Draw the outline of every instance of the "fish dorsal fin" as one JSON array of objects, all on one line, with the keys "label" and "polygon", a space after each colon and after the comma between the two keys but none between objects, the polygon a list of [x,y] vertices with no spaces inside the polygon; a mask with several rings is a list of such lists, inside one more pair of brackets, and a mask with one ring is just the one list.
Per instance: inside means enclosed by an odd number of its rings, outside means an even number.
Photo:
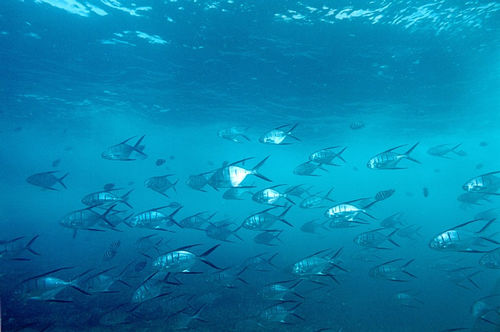
[{"label": "fish dorsal fin", "polygon": [[370,198],[368,197],[364,197],[366,198],[361,198],[349,201],[347,201],[340,204],[350,204],[355,202],[365,200]]},{"label": "fish dorsal fin", "polygon": [[324,249],[316,252],[308,256],[303,258],[303,260],[306,259],[319,255],[330,250],[330,248],[326,248],[328,249]]},{"label": "fish dorsal fin", "polygon": [[241,163],[254,158],[255,157],[247,157],[249,158],[245,158],[232,163],[227,165],[228,166],[233,166],[237,164]]},{"label": "fish dorsal fin", "polygon": [[403,260],[400,258],[396,258],[398,259],[395,259],[385,262],[374,267],[375,268],[376,268],[386,265],[399,261]]},{"label": "fish dorsal fin", "polygon": [[193,247],[201,245],[202,244],[191,244],[193,245],[189,245],[178,248],[174,250],[172,250],[169,252],[178,251],[185,250]]},{"label": "fish dorsal fin", "polygon": [[135,138],[137,136],[133,136],[119,143],[120,144],[125,144],[129,141]]},{"label": "fish dorsal fin", "polygon": [[280,129],[290,126],[290,124],[284,124],[286,125],[282,125],[274,128],[275,129]]},{"label": "fish dorsal fin", "polygon": [[484,220],[482,219],[475,219],[468,221],[464,223],[460,224],[449,229],[448,230],[456,229],[461,228],[470,224],[477,221]]},{"label": "fish dorsal fin", "polygon": [[409,144],[405,144],[401,145],[394,147],[382,152],[382,153],[391,152],[395,150],[404,146],[408,145]]}]

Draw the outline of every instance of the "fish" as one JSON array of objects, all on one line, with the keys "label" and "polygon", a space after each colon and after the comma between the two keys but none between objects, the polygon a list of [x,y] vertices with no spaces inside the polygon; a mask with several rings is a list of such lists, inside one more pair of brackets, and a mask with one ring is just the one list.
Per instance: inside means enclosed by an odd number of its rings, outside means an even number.
[{"label": "fish", "polygon": [[60,300],[56,299],[57,295],[66,288],[70,287],[86,295],[91,295],[77,286],[82,275],[77,276],[70,281],[66,281],[56,277],[50,276],[59,271],[71,269],[71,267],[63,267],[48,272],[25,279],[20,282],[20,292],[23,298],[30,300],[34,300],[50,302],[72,302],[68,300]]},{"label": "fish", "polygon": [[36,235],[27,242],[24,241],[25,237],[23,236],[8,240],[0,240],[0,259],[18,260],[22,261],[27,260],[30,260],[26,258],[20,256],[26,251],[36,256],[40,256],[40,254],[31,247],[40,235]]},{"label": "fish", "polygon": [[500,173],[500,171],[496,171],[483,174],[478,176],[470,179],[464,183],[462,187],[466,192],[481,193],[486,193],[492,195],[500,195],[500,193],[496,193],[497,190],[500,189],[500,178],[496,175]]},{"label": "fish", "polygon": [[402,238],[406,238],[412,240],[416,240],[422,237],[422,236],[419,232],[422,227],[421,225],[417,225],[413,224],[414,225],[408,225],[398,229],[396,233],[396,235]]},{"label": "fish", "polygon": [[70,174],[68,173],[64,174],[63,176],[58,178],[54,175],[59,171],[49,171],[47,172],[37,173],[30,176],[26,179],[28,183],[42,188],[55,191],[59,190],[53,187],[57,184],[60,184],[65,190],[68,187],[62,181]]},{"label": "fish", "polygon": [[340,165],[334,163],[335,159],[337,158],[344,162],[345,164],[346,160],[342,157],[342,153],[348,148],[346,147],[342,148],[339,152],[335,152],[332,150],[340,147],[338,146],[331,146],[333,147],[329,147],[316,151],[309,155],[309,161],[314,162],[315,162],[321,165],[323,164],[335,166],[339,166]]},{"label": "fish", "polygon": [[427,187],[424,187],[422,191],[423,192],[423,196],[426,197],[430,196],[429,195],[429,191]]},{"label": "fish", "polygon": [[218,137],[237,143],[242,143],[243,141],[242,139],[247,140],[245,141],[250,141],[250,139],[245,133],[247,129],[248,128],[242,127],[232,127],[228,128],[222,129],[217,132]]},{"label": "fish", "polygon": [[279,242],[283,242],[278,237],[282,234],[283,230],[265,230],[260,233],[256,235],[253,239],[255,243],[261,244],[269,246],[273,246],[276,245],[272,243],[275,239],[279,241]]},{"label": "fish", "polygon": [[175,191],[177,191],[175,187],[179,180],[174,181],[176,182],[171,182],[168,178],[174,174],[167,174],[167,175],[151,177],[145,180],[144,185],[148,188],[161,194],[166,197],[169,197],[166,193],[167,190],[171,188]]},{"label": "fish", "polygon": [[115,189],[115,184],[113,183],[108,183],[103,186],[104,191],[111,191],[114,187]]},{"label": "fish", "polygon": [[220,221],[218,222],[209,222],[209,224],[205,230],[205,234],[209,237],[213,239],[225,242],[233,242],[228,237],[233,236],[237,238],[241,241],[243,241],[243,239],[237,235],[237,231],[241,228],[238,227],[232,230],[228,227],[234,223],[226,221]]},{"label": "fish", "polygon": [[167,253],[159,256],[153,260],[152,266],[155,271],[172,272],[182,273],[191,272],[192,267],[199,261],[217,270],[221,270],[222,269],[205,259],[205,257],[212,253],[216,249],[221,245],[219,244],[215,245],[201,254],[197,255],[187,250],[188,249],[198,245],[195,245],[190,245],[181,247]]},{"label": "fish", "polygon": [[354,130],[358,130],[364,128],[365,126],[364,122],[360,121],[355,121],[350,124],[350,129]]},{"label": "fish", "polygon": [[419,143],[414,144],[409,150],[402,154],[393,151],[406,145],[402,145],[394,147],[376,155],[370,159],[367,163],[367,167],[370,169],[406,169],[404,168],[398,167],[399,162],[403,160],[403,159],[407,159],[420,164],[420,162],[410,156],[411,152],[416,148]]},{"label": "fish", "polygon": [[405,226],[405,224],[402,220],[404,215],[402,212],[398,212],[384,219],[380,222],[380,226],[384,228],[398,228],[398,226]]},{"label": "fish", "polygon": [[318,232],[317,232],[320,228],[322,229],[326,229],[325,226],[324,226],[327,221],[320,223],[317,222],[317,219],[315,219],[304,223],[301,227],[300,229],[302,232],[314,234],[318,234]]},{"label": "fish", "polygon": [[456,199],[464,205],[481,205],[482,202],[492,202],[489,198],[488,194],[479,192],[468,192],[458,195]]},{"label": "fish", "polygon": [[[297,280],[299,281],[289,280],[271,283],[264,286],[261,292],[264,299],[278,301],[284,301],[288,299],[293,295],[297,298],[304,299],[304,297],[295,290],[300,283],[301,283],[302,279]],[[290,282],[294,282],[289,286],[285,285]]]},{"label": "fish", "polygon": [[500,294],[493,294],[481,298],[475,301],[474,302],[471,307],[471,312],[474,317],[478,319],[487,323],[487,325],[493,326],[497,330],[500,325]]},{"label": "fish", "polygon": [[309,191],[312,189],[312,186],[308,188],[304,188],[304,184],[301,184],[297,185],[291,186],[286,190],[290,196],[294,196],[299,198],[303,198],[304,195],[310,195]]},{"label": "fish", "polygon": [[117,241],[112,242],[105,252],[103,256],[103,260],[105,261],[109,261],[115,257],[118,251],[118,249],[120,246],[121,242],[119,240]]},{"label": "fish", "polygon": [[164,164],[165,164],[166,160],[161,158],[160,158],[156,160],[155,164],[156,166],[160,166]]},{"label": "fish", "polygon": [[202,227],[207,223],[209,223],[212,218],[217,214],[215,213],[212,214],[207,217],[203,217],[203,214],[207,213],[205,212],[200,212],[193,215],[184,218],[178,222],[181,227],[184,228],[196,229],[200,230],[204,230]]},{"label": "fish", "polygon": [[130,221],[126,222],[127,225],[132,228],[143,228],[156,230],[169,231],[164,227],[168,227],[174,224],[182,228],[177,221],[175,221],[174,217],[179,211],[183,207],[181,206],[176,209],[168,215],[158,210],[171,206],[169,205],[166,206],[164,206],[147,210],[133,216]]},{"label": "fish", "polygon": [[500,248],[495,248],[497,249],[491,249],[493,250],[487,252],[480,258],[479,263],[480,265],[490,269],[500,269]]},{"label": "fish", "polygon": [[245,188],[237,187],[233,187],[235,188],[230,188],[226,190],[223,194],[223,199],[230,200],[243,200],[247,194],[250,198],[254,193],[251,191],[247,189],[250,187],[243,187]]},{"label": "fish", "polygon": [[343,219],[347,221],[354,221],[358,215],[363,214],[373,219],[376,219],[365,211],[377,201],[375,201],[367,205],[362,208],[355,205],[353,203],[365,200],[364,198],[362,199],[358,199],[334,205],[329,208],[324,212],[324,216],[331,219]]},{"label": "fish", "polygon": [[59,222],[60,225],[66,228],[69,228],[73,230],[73,238],[75,238],[78,230],[101,231],[101,230],[93,228],[99,221],[103,221],[107,223],[110,227],[114,229],[114,225],[109,221],[108,216],[115,206],[116,205],[112,205],[102,214],[99,213],[93,210],[94,207],[90,207],[83,209],[73,211],[65,215]]},{"label": "fish", "polygon": [[461,154],[457,149],[463,144],[461,143],[458,144],[452,147],[450,144],[443,144],[432,147],[427,150],[427,154],[438,157],[445,158],[449,159],[448,154],[453,153],[460,156]]},{"label": "fish", "polygon": [[187,180],[186,183],[189,187],[195,190],[203,192],[207,192],[203,189],[208,183],[208,179],[206,175],[211,173],[212,172],[208,173],[203,173],[195,175],[190,175]]},{"label": "fish", "polygon": [[267,156],[250,170],[236,165],[252,158],[246,158],[230,164],[224,163],[222,167],[215,171],[208,180],[208,184],[214,189],[217,190],[220,188],[225,188],[242,187],[241,185],[248,175],[253,175],[258,177],[266,181],[273,182],[258,171],[267,160],[268,160],[269,156]]},{"label": "fish", "polygon": [[375,198],[376,201],[380,201],[385,200],[392,196],[395,192],[395,190],[393,189],[387,189],[389,190],[385,190],[377,192],[377,193],[374,198]]},{"label": "fish", "polygon": [[316,170],[320,169],[326,172],[328,172],[328,170],[322,167],[322,164],[317,164],[313,162],[309,161],[307,161],[295,167],[293,171],[294,174],[302,176],[320,176],[312,173]]},{"label": "fish", "polygon": [[[121,161],[133,161],[139,158],[144,159],[148,156],[143,152],[144,148],[141,144],[145,136],[141,136],[134,146],[127,143],[135,137],[135,136],[127,139],[115,145],[108,147],[105,151],[100,154],[103,159]],[[134,157],[135,154],[138,157]]]},{"label": "fish", "polygon": [[97,206],[101,205],[108,204],[122,203],[126,205],[130,208],[133,208],[128,202],[129,197],[133,189],[129,191],[121,196],[116,195],[116,194],[112,192],[119,189],[112,189],[109,191],[101,191],[88,194],[84,196],[81,200],[82,203],[88,206]]},{"label": "fish", "polygon": [[334,188],[333,187],[324,195],[318,195],[320,194],[311,195],[302,200],[299,205],[300,207],[306,209],[319,208],[323,208],[327,207],[323,204],[326,202],[334,202],[334,200],[329,197]]},{"label": "fish", "polygon": [[464,252],[483,253],[487,251],[476,249],[479,247],[483,247],[488,244],[500,245],[500,242],[488,237],[482,235],[483,233],[496,219],[489,220],[479,231],[475,232],[465,230],[462,228],[483,219],[474,219],[453,227],[445,231],[438,234],[431,239],[428,246],[432,249],[440,251],[447,251]]},{"label": "fish", "polygon": [[325,249],[314,253],[300,260],[294,264],[291,269],[291,273],[295,276],[302,278],[308,278],[318,276],[327,276],[337,283],[339,282],[332,273],[332,269],[338,269],[347,273],[347,270],[341,266],[338,260],[344,248],[341,248],[331,254],[331,249]]},{"label": "fish", "polygon": [[271,228],[276,221],[280,221],[286,224],[291,227],[294,226],[283,218],[291,208],[289,205],[278,217],[268,212],[272,210],[277,207],[272,207],[262,211],[256,213],[246,218],[245,219],[240,227],[250,230],[259,231],[263,231]]},{"label": "fish", "polygon": [[252,200],[258,203],[271,205],[275,205],[282,197],[291,203],[295,204],[289,197],[287,191],[281,193],[275,189],[284,185],[282,184],[280,185],[275,185],[271,187],[257,191],[252,196]]},{"label": "fish", "polygon": [[61,159],[55,159],[52,163],[52,167],[58,167],[61,161]]},{"label": "fish", "polygon": [[[284,143],[285,139],[289,137],[299,141],[301,140],[292,134],[293,130],[296,128],[298,124],[291,126],[287,124],[277,127],[266,133],[259,138],[259,142],[264,144],[279,145],[287,145],[292,143]],[[291,128],[285,130],[285,128],[289,127]]]},{"label": "fish", "polygon": [[[414,260],[413,258],[402,265],[395,264],[403,259],[399,258],[398,259],[394,259],[375,266],[370,269],[369,272],[370,277],[377,279],[382,279],[390,281],[399,282],[406,282],[417,278],[416,276],[408,271],[407,268]],[[410,277],[411,279],[405,278]]]},{"label": "fish", "polygon": [[357,244],[363,247],[377,249],[391,249],[387,247],[381,247],[385,242],[389,242],[396,247],[400,247],[400,245],[393,240],[392,237],[399,229],[395,229],[390,233],[386,235],[381,232],[387,228],[379,228],[374,230],[369,231],[359,234],[355,237],[353,241]]},{"label": "fish", "polygon": [[424,302],[419,299],[415,296],[414,291],[408,290],[404,290],[406,291],[399,292],[395,294],[394,293],[393,299],[395,303],[401,306],[409,308],[420,308],[423,304],[424,306]]},{"label": "fish", "polygon": [[294,312],[301,303],[296,304],[293,308],[286,308],[282,303],[287,301],[283,301],[280,303],[271,305],[263,310],[260,314],[260,318],[265,321],[286,324],[288,325],[293,324],[292,317],[293,317],[302,321],[305,321],[305,319]]},{"label": "fish", "polygon": [[147,262],[146,260],[142,260],[138,262],[137,262],[134,267],[134,271],[136,272],[140,272],[143,271],[147,264]]}]

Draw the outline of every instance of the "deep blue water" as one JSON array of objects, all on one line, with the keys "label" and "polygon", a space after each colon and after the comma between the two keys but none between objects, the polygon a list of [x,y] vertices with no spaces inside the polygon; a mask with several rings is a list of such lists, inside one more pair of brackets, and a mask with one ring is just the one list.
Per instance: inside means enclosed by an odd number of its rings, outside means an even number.
[{"label": "deep blue water", "polygon": [[[500,254],[493,256],[500,243],[498,214],[500,185],[499,162],[500,80],[500,3],[496,1],[246,1],[166,0],[162,1],[72,0],[5,0],[0,3],[0,183],[2,188],[0,210],[0,285],[2,328],[6,331],[160,331],[165,330],[240,331],[290,330],[295,331],[487,331],[500,330]],[[250,170],[266,156],[270,156],[257,171],[273,183],[251,174],[235,186],[244,186],[241,201],[223,197],[230,184],[210,182],[197,191],[188,182],[189,176],[202,174],[208,180],[241,159],[254,158],[235,165]],[[251,231],[247,218],[272,206],[259,202],[254,193],[274,185],[282,196],[268,213],[277,216],[290,207],[284,218]],[[298,175],[296,168],[314,152],[334,145],[343,158],[310,162],[314,176]],[[155,261],[177,249],[195,244],[187,249],[195,263],[188,267],[156,267]],[[164,220],[156,229],[138,227],[134,222],[143,211],[171,213],[180,206],[173,223]],[[102,152],[132,136],[129,149],[145,134],[140,147],[116,160],[103,159]],[[82,203],[83,196],[102,191],[119,197],[132,190],[126,204]],[[366,166],[369,160],[380,152],[405,144],[395,151],[399,160],[375,170]],[[461,239],[450,240],[455,249],[431,248],[431,240],[444,231],[459,229]],[[285,144],[263,144],[258,138],[284,124]],[[166,175],[176,188],[152,190],[144,183],[148,178]],[[81,208],[92,217],[83,225],[61,225]],[[224,241],[207,236],[206,229],[217,227],[236,231]],[[323,196],[333,187],[332,194],[310,210],[299,206],[308,196]],[[32,175],[50,171],[65,184],[27,180]],[[356,210],[326,217],[325,211],[344,202]],[[272,284],[293,288],[271,299],[264,290]],[[191,229],[183,219],[198,213],[207,220]],[[267,245],[254,241],[261,232],[280,236]],[[223,138],[217,132],[230,128],[241,128],[243,135]],[[359,243],[359,234],[374,234],[382,242]],[[301,261],[312,270],[294,274],[293,266]],[[147,299],[133,298],[145,285],[151,288]],[[400,212],[399,222],[388,228],[386,218]],[[384,275],[372,272],[380,266],[397,269]],[[296,185],[308,190],[299,196],[290,191]],[[316,226],[312,234],[303,225],[312,220]],[[472,178],[478,179],[474,188],[462,188]],[[49,290],[53,277],[63,284]],[[390,198],[376,193],[393,188]],[[248,263],[251,257],[265,258],[258,264]],[[495,257],[490,265],[485,264],[485,254]],[[409,158],[403,154],[418,141]],[[217,244],[221,245],[205,256],[199,256]],[[104,285],[103,278],[111,277],[110,285]],[[119,240],[116,253],[109,250]],[[290,136],[286,130],[297,124]],[[322,262],[310,268],[315,258]],[[475,219],[464,227],[454,227]]]}]

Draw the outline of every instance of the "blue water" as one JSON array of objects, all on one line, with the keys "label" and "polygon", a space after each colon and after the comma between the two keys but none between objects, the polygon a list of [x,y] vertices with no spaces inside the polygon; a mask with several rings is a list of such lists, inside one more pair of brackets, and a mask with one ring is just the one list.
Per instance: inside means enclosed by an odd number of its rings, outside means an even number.
[{"label": "blue water", "polygon": [[[155,331],[186,330],[217,331],[441,331],[450,330],[500,331],[500,271],[479,262],[486,253],[500,247],[498,212],[500,176],[486,175],[487,188],[471,195],[462,187],[469,179],[500,170],[498,154],[500,134],[500,4],[496,1],[240,1],[172,0],[168,1],[66,0],[5,0],[0,3],[0,185],[0,287],[2,328],[6,331]],[[251,175],[235,186],[244,186],[242,200],[229,200],[222,197],[229,186],[206,184],[200,192],[187,184],[188,177],[203,173],[207,179],[240,159],[254,158],[235,165],[250,170],[266,156],[270,156],[257,171],[273,182]],[[254,192],[273,186],[283,195],[269,213],[276,216],[291,206],[284,218],[262,228],[279,237],[267,245],[255,242],[257,231],[246,228],[245,219],[270,207],[252,198]],[[475,239],[454,250],[431,249],[432,238],[469,220],[477,220],[459,229]],[[337,166],[312,162],[315,176],[297,175],[296,166],[307,161],[311,153],[332,146],[347,147],[341,157],[332,159]],[[163,255],[192,244],[194,265],[187,268],[158,269],[153,262]],[[395,152],[401,156],[418,141],[410,156],[418,162],[403,158],[394,165],[404,169],[369,169],[366,162],[383,151],[405,144]],[[171,213],[181,206],[173,220],[153,229],[138,228],[132,221],[143,211]],[[85,194],[105,191],[120,196],[133,189],[126,204],[82,204]],[[139,147],[123,160],[104,159],[101,153],[132,136],[131,147],[144,135]],[[259,138],[280,125],[297,126],[282,144],[263,144]],[[95,219],[89,225],[69,227],[61,224],[74,211],[87,208]],[[323,264],[311,273],[293,274],[293,265],[310,256],[323,259]],[[328,219],[324,213],[329,207],[363,198],[351,204],[360,211]],[[144,184],[147,178],[166,175],[175,186],[156,192]],[[359,234],[371,231],[381,236],[393,234],[380,244],[361,245],[355,241]],[[205,229],[218,225],[236,231],[224,241],[207,236]],[[325,195],[333,187],[332,194],[314,209],[303,209],[299,204],[310,195]],[[63,181],[36,185],[26,179],[30,176],[50,171]],[[193,229],[174,224],[198,213],[204,217],[214,216]],[[293,288],[281,296],[269,299],[264,290],[271,283]],[[220,130],[239,127],[244,135],[228,140],[217,135]],[[392,266],[399,270],[389,277],[372,274],[376,266]],[[144,284],[153,287],[148,299],[137,301],[133,298]],[[384,219],[399,212],[402,216],[393,228],[382,229]],[[111,285],[89,286],[90,278],[111,277]],[[50,293],[44,288],[52,279],[67,283]],[[438,156],[428,149],[444,144],[453,149]],[[393,188],[393,195],[377,202],[376,193]],[[296,184],[309,191],[298,196],[289,191]],[[315,233],[304,231],[304,224],[314,219]],[[478,301],[486,297],[487,308],[478,312]],[[248,263],[255,256],[265,259],[258,264]],[[112,217],[121,222],[112,228],[108,223]],[[350,228],[337,228],[334,221],[341,221]],[[109,250],[119,240],[116,253]],[[215,251],[199,257],[217,244]]]}]

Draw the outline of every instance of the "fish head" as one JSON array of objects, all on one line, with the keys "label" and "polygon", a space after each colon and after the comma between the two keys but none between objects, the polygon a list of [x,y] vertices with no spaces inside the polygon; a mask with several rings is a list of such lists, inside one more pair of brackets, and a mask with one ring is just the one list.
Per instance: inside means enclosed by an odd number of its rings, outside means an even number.
[{"label": "fish head", "polygon": [[477,188],[475,181],[471,180],[467,182],[461,187],[466,191],[469,192],[477,191],[478,190],[478,186]]},{"label": "fish head", "polygon": [[371,158],[367,163],[367,168],[372,169],[376,169],[377,167],[377,163],[375,158]]},{"label": "fish head", "polygon": [[429,243],[429,247],[432,249],[439,250],[444,248],[444,246],[443,237],[441,233],[440,235],[436,236],[432,239],[431,239]]}]

